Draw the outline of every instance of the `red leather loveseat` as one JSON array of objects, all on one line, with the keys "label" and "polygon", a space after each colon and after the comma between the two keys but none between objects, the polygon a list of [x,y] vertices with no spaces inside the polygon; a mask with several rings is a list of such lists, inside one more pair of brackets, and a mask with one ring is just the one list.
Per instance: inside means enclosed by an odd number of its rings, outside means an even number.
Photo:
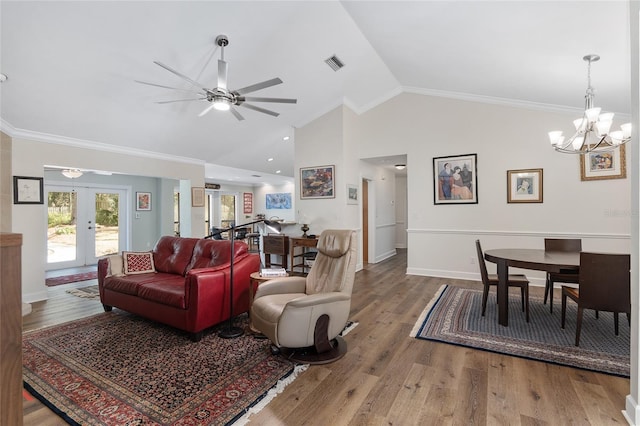
[{"label": "red leather loveseat", "polygon": [[[191,333],[192,340],[197,341],[201,339],[204,330],[229,318],[230,276],[230,241],[162,236],[150,253],[137,253],[123,252],[123,256],[111,256],[98,260],[98,279],[100,298],[105,310],[109,311],[115,307]],[[250,254],[244,242],[236,241],[234,259],[233,316],[249,310],[249,296],[250,274],[260,269],[260,257],[256,254]],[[155,269],[155,272],[146,272],[142,269],[134,270],[132,263],[126,264],[127,259],[134,259],[134,255],[138,256],[137,261],[147,262],[145,268]]]}]

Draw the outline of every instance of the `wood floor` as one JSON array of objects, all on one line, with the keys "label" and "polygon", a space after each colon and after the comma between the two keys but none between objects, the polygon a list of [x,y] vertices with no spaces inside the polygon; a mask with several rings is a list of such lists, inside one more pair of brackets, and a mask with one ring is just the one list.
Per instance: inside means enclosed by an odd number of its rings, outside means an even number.
[{"label": "wood floor", "polygon": [[[441,285],[480,286],[477,282],[405,275],[406,265],[406,251],[399,251],[398,255],[384,262],[368,265],[356,275],[352,304],[351,319],[360,324],[344,338],[348,343],[348,352],[343,359],[325,366],[312,366],[303,373],[264,409],[251,417],[250,424],[263,425],[599,425],[627,424],[621,413],[629,387],[629,379],[595,373],[445,344],[414,339],[408,336],[418,316]],[[49,289],[52,297],[45,302],[34,304],[33,313],[24,319],[24,329],[29,330],[102,312],[100,303],[68,295],[62,287]],[[63,421],[37,401],[24,402],[24,425],[64,425]],[[532,293],[542,290],[534,287]]]}]

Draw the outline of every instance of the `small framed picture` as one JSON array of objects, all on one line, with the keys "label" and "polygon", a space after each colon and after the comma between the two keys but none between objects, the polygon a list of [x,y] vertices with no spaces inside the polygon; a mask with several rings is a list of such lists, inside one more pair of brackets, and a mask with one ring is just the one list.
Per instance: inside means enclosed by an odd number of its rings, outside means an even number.
[{"label": "small framed picture", "polygon": [[433,158],[434,198],[434,204],[478,204],[477,187],[477,154],[468,154],[462,155]]},{"label": "small framed picture", "polygon": [[334,177],[335,168],[332,164],[328,166],[324,166],[304,168],[300,168],[300,199],[306,199],[335,198],[335,175]]},{"label": "small framed picture", "polygon": [[136,210],[139,211],[151,211],[151,192],[136,192]]},{"label": "small framed picture", "polygon": [[245,192],[244,194],[243,192],[243,212],[244,214],[248,214],[252,213],[253,209],[253,193],[249,193]]},{"label": "small framed picture", "polygon": [[191,199],[192,207],[204,207],[205,203],[205,188],[203,187],[192,187],[191,190]]},{"label": "small framed picture", "polygon": [[265,195],[266,207],[267,210],[274,209],[292,209],[292,204],[291,193],[272,193]]},{"label": "small framed picture", "polygon": [[347,184],[347,204],[358,204],[358,187],[357,185],[353,185]]},{"label": "small framed picture", "polygon": [[602,152],[589,152],[580,156],[581,181],[612,179],[621,179],[626,178],[626,166],[625,145],[621,145],[614,150]]},{"label": "small framed picture", "polygon": [[507,203],[543,203],[543,169],[522,169],[518,170],[507,170]]},{"label": "small framed picture", "polygon": [[14,176],[13,179],[14,204],[44,204],[44,196],[43,177],[34,177]]}]

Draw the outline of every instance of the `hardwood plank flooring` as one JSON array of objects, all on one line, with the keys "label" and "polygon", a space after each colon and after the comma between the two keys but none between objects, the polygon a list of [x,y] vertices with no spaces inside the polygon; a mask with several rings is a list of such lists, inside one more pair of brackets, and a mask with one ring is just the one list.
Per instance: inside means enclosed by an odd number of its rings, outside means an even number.
[{"label": "hardwood plank flooring", "polygon": [[[584,425],[627,425],[621,412],[630,386],[628,379],[435,342],[421,341],[408,337],[413,325],[428,302],[442,284],[479,288],[479,282],[406,275],[406,250],[399,250],[399,255],[378,264],[370,264],[357,274],[353,293],[351,319],[360,324],[345,337],[349,349],[344,358],[332,364],[310,367],[259,413],[250,417],[250,424],[265,425],[545,425],[575,424]],[[49,288],[50,300],[33,304],[33,313],[24,318],[23,329],[27,331],[103,312],[100,302],[67,295],[66,289],[91,283],[75,283]],[[24,425],[55,426],[66,423],[38,401],[24,401]],[[542,294],[542,288],[531,288],[532,294]]]}]

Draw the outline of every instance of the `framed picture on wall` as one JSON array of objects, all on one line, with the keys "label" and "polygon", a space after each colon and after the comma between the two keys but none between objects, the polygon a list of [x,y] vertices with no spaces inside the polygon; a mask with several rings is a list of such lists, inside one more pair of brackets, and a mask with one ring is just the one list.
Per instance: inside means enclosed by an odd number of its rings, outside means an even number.
[{"label": "framed picture on wall", "polygon": [[358,203],[359,196],[358,191],[358,186],[356,185],[347,184],[347,204],[350,204],[357,205]]},{"label": "framed picture on wall", "polygon": [[324,166],[303,168],[300,169],[300,199],[312,199],[335,198],[335,168],[333,165]]},{"label": "framed picture on wall", "polygon": [[151,211],[151,192],[136,192],[136,210],[139,211]]},{"label": "framed picture on wall", "polygon": [[621,145],[612,151],[600,152],[591,152],[580,155],[581,181],[613,179],[621,179],[626,178],[626,164],[625,145]]},{"label": "framed picture on wall", "polygon": [[270,194],[266,194],[265,198],[266,200],[266,209],[291,209],[292,207],[291,193],[272,193]]},{"label": "framed picture on wall", "polygon": [[43,177],[37,177],[13,176],[13,182],[14,204],[44,204]]},{"label": "framed picture on wall", "polygon": [[251,193],[245,193],[247,192],[243,193],[243,213],[246,214],[251,214],[253,209],[253,194]]},{"label": "framed picture on wall", "polygon": [[434,204],[474,204],[478,203],[477,189],[477,154],[462,155],[441,157],[433,158],[434,200]]},{"label": "framed picture on wall", "polygon": [[205,188],[203,187],[192,187],[191,190],[191,201],[192,207],[204,207],[205,203]]},{"label": "framed picture on wall", "polygon": [[543,169],[522,169],[518,170],[507,170],[507,203],[543,203]]}]

